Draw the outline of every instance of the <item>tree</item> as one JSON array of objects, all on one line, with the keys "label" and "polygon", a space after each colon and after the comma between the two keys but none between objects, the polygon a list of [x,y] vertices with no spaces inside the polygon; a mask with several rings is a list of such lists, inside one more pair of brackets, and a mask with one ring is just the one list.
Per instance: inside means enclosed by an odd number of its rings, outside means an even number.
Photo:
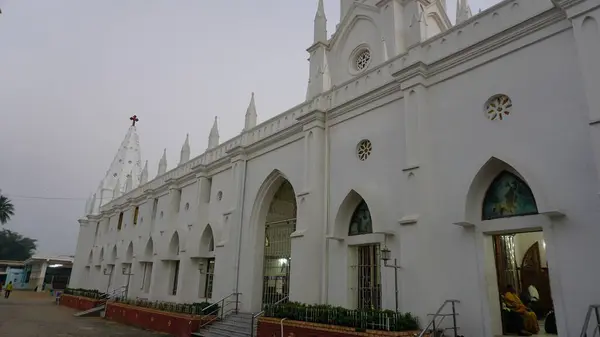
[{"label": "tree", "polygon": [[11,200],[7,198],[7,197],[0,194],[0,224],[2,224],[3,225],[7,223],[14,214],[14,206],[11,201]]},{"label": "tree", "polygon": [[15,232],[6,229],[0,230],[0,260],[9,260],[24,261],[31,257],[37,248],[37,240],[25,237]]}]

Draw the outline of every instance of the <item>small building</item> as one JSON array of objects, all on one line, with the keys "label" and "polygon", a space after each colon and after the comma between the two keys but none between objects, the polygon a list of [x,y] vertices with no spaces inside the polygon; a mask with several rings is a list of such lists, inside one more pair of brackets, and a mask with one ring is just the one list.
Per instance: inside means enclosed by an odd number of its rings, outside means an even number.
[{"label": "small building", "polygon": [[12,282],[15,289],[19,289],[23,287],[22,278],[23,271],[24,267],[24,261],[0,260],[0,284],[6,284]]},{"label": "small building", "polygon": [[73,256],[48,256],[34,255],[34,256],[25,261],[24,262],[24,270],[22,278],[24,288],[37,291],[42,291],[45,289],[63,289],[67,287],[69,281],[74,258]]}]

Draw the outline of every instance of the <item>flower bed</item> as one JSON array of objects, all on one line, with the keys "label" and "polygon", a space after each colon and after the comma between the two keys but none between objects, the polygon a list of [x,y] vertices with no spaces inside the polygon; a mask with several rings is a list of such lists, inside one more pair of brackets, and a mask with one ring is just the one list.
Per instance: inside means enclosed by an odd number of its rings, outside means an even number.
[{"label": "flower bed", "polygon": [[62,294],[60,298],[59,304],[64,306],[82,311],[88,310],[92,308],[96,307],[100,304],[100,300],[79,296],[70,295],[66,294]]},{"label": "flower bed", "polygon": [[[412,337],[416,336],[421,332],[417,330],[411,331],[405,331],[399,332],[375,330],[366,329],[358,332],[356,328],[339,326],[290,320],[283,320],[283,337],[354,337],[358,336],[367,337]],[[259,319],[257,327],[257,337],[272,337],[281,335],[281,319],[263,317]],[[425,334],[424,337],[430,337],[430,334]]]},{"label": "flower bed", "polygon": [[[412,336],[419,331],[418,319],[409,313],[399,313],[389,310],[352,310],[344,308],[325,305],[309,305],[298,303],[290,302],[266,307],[264,317],[259,320],[258,337],[271,337],[273,333],[280,335],[281,323],[283,318],[284,332],[287,326],[287,330],[297,336]],[[284,333],[285,337],[290,334]]]},{"label": "flower bed", "polygon": [[105,318],[116,322],[149,330],[166,333],[176,337],[190,337],[192,332],[197,332],[201,324],[210,321],[215,317],[209,316],[195,315],[163,311],[151,308],[116,302],[109,302],[106,307]]}]

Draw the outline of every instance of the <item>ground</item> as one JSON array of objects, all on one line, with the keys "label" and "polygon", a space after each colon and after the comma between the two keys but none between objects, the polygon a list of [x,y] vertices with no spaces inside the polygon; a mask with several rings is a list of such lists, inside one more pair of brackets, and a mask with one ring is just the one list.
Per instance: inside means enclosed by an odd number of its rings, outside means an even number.
[{"label": "ground", "polygon": [[0,295],[0,337],[129,337],[156,337],[165,335],[137,329],[112,322],[99,318],[77,318],[72,315],[77,311],[64,307],[55,305],[51,296],[47,293],[21,292],[14,292],[8,300]]}]

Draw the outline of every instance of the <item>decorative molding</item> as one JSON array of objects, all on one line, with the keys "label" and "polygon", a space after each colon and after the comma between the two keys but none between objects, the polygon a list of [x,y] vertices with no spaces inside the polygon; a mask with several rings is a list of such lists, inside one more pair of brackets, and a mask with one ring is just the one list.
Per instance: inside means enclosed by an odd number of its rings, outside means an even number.
[{"label": "decorative molding", "polygon": [[408,215],[401,218],[398,222],[401,225],[413,225],[417,223],[419,218],[419,214],[411,214],[413,215]]},{"label": "decorative molding", "polygon": [[338,242],[343,242],[344,240],[344,238],[339,237],[335,237],[331,235],[326,236],[326,239],[331,240],[340,241]]},{"label": "decorative molding", "polygon": [[420,165],[411,165],[407,167],[402,169],[403,172],[410,172],[414,170],[416,170],[420,168]]},{"label": "decorative molding", "polygon": [[551,219],[556,219],[566,217],[566,214],[559,210],[548,210],[550,211],[541,212],[540,214],[544,215]]},{"label": "decorative molding", "polygon": [[471,228],[475,227],[475,224],[465,221],[459,221],[461,222],[456,222],[452,224],[465,228]]},{"label": "decorative molding", "polygon": [[290,236],[291,239],[300,238],[304,236],[306,231],[306,229],[302,230],[297,230],[293,232]]}]

